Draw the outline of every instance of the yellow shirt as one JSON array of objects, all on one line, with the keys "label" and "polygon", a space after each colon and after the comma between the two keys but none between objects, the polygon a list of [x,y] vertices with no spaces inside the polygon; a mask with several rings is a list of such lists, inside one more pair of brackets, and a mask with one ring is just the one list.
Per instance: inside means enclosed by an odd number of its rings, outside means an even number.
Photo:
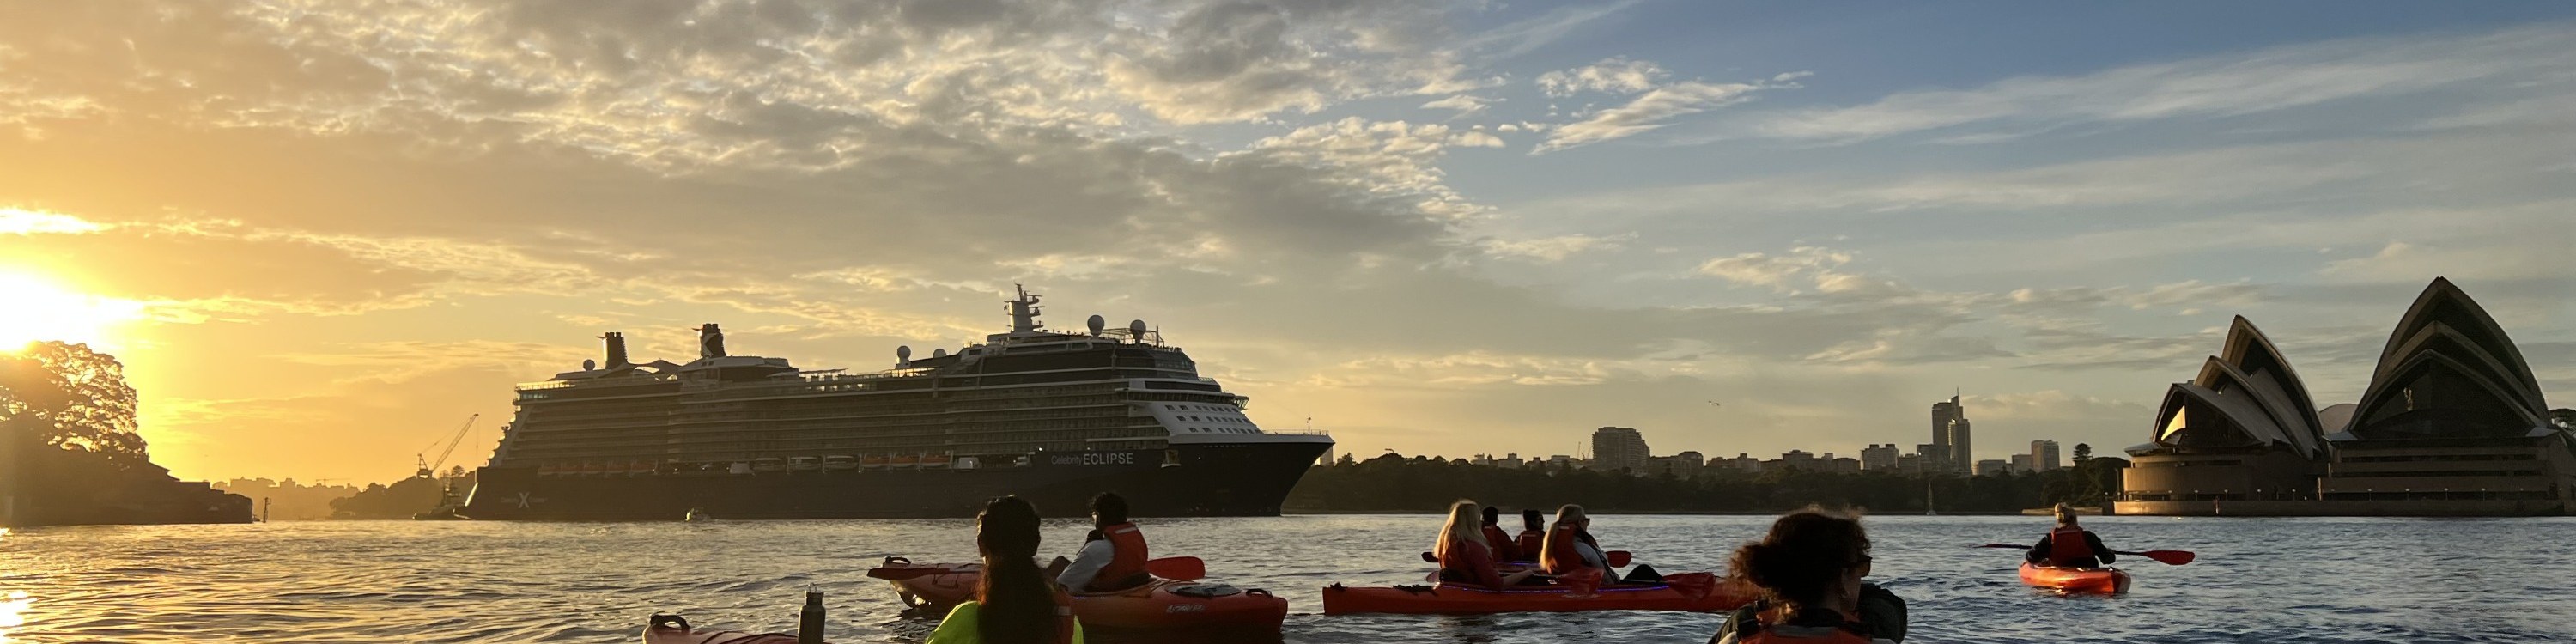
[{"label": "yellow shirt", "polygon": [[[967,601],[956,606],[942,621],[923,644],[982,644],[978,628],[979,602]],[[1085,640],[1077,617],[1071,643],[1084,644]]]}]

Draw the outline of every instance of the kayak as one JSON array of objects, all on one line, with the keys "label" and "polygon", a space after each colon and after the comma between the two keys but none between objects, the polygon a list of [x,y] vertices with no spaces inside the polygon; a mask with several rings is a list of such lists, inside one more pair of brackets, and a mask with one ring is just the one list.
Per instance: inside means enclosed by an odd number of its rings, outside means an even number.
[{"label": "kayak", "polygon": [[2018,570],[2022,582],[2030,586],[2054,590],[2064,593],[2103,594],[2123,594],[2131,585],[2131,576],[2124,571],[2113,568],[2066,568],[2037,566],[2029,563],[2023,563]]},{"label": "kayak", "polygon": [[799,641],[795,635],[782,633],[753,633],[738,631],[702,631],[693,629],[686,620],[674,615],[654,615],[640,638],[646,644],[795,644]]},{"label": "kayak", "polygon": [[[1279,628],[1287,612],[1287,601],[1259,588],[1243,588],[1222,584],[1155,578],[1146,584],[1121,591],[1071,594],[1075,615],[1085,626],[1116,629],[1208,628],[1212,629]],[[971,599],[980,581],[981,564],[972,563],[950,564],[937,563],[915,564],[898,557],[889,557],[882,565],[869,571],[868,576],[889,580],[908,606],[938,610]]]},{"label": "kayak", "polygon": [[1484,614],[1514,612],[1562,612],[1624,610],[1715,612],[1731,610],[1750,602],[1754,597],[1748,589],[1720,584],[1713,573],[1685,573],[1666,576],[1666,583],[1647,586],[1607,586],[1585,593],[1568,586],[1531,586],[1497,590],[1443,583],[1435,586],[1351,587],[1335,584],[1322,589],[1324,614],[1385,613],[1414,614]]}]

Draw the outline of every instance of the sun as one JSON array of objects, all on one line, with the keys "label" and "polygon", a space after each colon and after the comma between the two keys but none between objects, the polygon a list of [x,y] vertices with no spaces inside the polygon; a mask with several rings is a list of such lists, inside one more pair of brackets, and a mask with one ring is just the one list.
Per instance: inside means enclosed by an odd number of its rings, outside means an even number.
[{"label": "sun", "polygon": [[113,345],[111,334],[115,326],[142,318],[142,303],[87,294],[64,288],[51,279],[28,273],[0,271],[0,351],[12,351],[34,342],[48,340],[99,345]]}]

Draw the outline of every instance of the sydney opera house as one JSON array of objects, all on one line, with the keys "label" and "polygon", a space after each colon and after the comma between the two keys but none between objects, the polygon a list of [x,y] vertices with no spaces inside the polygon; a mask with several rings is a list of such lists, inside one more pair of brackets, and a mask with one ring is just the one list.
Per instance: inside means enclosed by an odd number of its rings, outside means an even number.
[{"label": "sydney opera house", "polygon": [[2175,515],[2576,515],[2576,435],[2553,421],[2532,370],[2502,328],[2472,299],[2446,279],[2436,278],[2407,310],[2389,337],[2359,401],[2319,409],[2289,362],[2263,333],[2243,317],[2235,318],[2219,354],[2206,360],[2193,380],[2171,385],[2162,401],[2149,442],[2127,449],[2135,464],[2124,471],[2123,494],[2112,504],[2116,514]]}]

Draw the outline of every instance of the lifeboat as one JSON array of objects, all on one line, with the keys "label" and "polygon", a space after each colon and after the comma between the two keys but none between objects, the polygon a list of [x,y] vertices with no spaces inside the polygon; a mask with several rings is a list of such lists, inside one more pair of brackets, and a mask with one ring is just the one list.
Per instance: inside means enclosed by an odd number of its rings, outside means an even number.
[{"label": "lifeboat", "polygon": [[880,469],[886,467],[888,463],[888,458],[883,455],[866,455],[860,461],[862,467],[866,469]]},{"label": "lifeboat", "polygon": [[[1287,601],[1261,589],[1221,584],[1156,578],[1141,586],[1121,591],[1072,594],[1075,615],[1086,628],[1146,630],[1159,629],[1278,629],[1287,613]],[[980,582],[981,564],[914,564],[901,557],[887,557],[882,565],[869,571],[868,576],[889,580],[906,605],[938,611],[971,598]]]},{"label": "lifeboat", "polygon": [[822,467],[824,471],[854,471],[860,466],[856,457],[845,455],[827,455],[822,458]]},{"label": "lifeboat", "polygon": [[558,464],[549,462],[541,464],[538,469],[539,476],[550,476],[558,474],[562,468]]},{"label": "lifeboat", "polygon": [[904,468],[910,468],[918,466],[921,460],[920,455],[900,455],[893,457],[891,463],[891,467]]},{"label": "lifeboat", "polygon": [[1712,572],[1667,574],[1666,583],[1653,585],[1614,585],[1585,591],[1571,586],[1531,586],[1497,590],[1448,584],[1381,587],[1352,587],[1336,584],[1323,588],[1322,597],[1325,615],[1365,613],[1430,614],[1483,614],[1517,612],[1568,612],[1618,610],[1717,612],[1739,608],[1754,599],[1752,590],[1720,582]]},{"label": "lifeboat", "polygon": [[2024,562],[2019,569],[2019,578],[2027,585],[2068,594],[2097,594],[2108,595],[2124,593],[2130,587],[2131,579],[2130,574],[2115,568],[2067,568],[2038,566]]},{"label": "lifeboat", "polygon": [[933,454],[921,457],[920,463],[923,468],[944,468],[950,465],[952,458],[946,454]]}]

